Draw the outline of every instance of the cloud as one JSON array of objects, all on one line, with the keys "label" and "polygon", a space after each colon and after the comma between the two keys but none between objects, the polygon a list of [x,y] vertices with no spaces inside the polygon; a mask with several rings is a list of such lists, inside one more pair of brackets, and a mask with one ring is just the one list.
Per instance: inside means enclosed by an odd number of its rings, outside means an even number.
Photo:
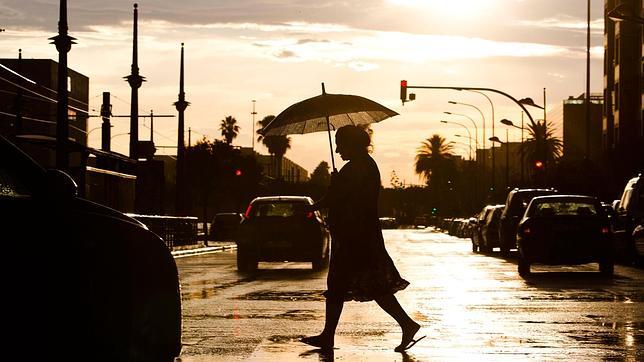
[{"label": "cloud", "polygon": [[[581,32],[586,32],[587,26],[587,22],[575,17],[565,15],[537,20],[522,20],[517,22],[518,25],[528,27],[532,27],[559,30],[569,30]],[[602,17],[591,21],[591,33],[596,34],[603,34],[604,26],[604,21]]]},{"label": "cloud", "polygon": [[276,54],[275,56],[278,58],[284,59],[293,58],[297,58],[296,52],[295,54],[294,52],[287,50],[282,50],[282,51]]}]

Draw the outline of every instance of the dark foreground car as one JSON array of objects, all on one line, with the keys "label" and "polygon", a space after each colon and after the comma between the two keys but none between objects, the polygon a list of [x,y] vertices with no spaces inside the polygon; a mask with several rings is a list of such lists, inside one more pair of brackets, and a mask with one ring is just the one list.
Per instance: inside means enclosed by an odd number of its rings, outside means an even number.
[{"label": "dark foreground car", "polygon": [[232,240],[236,239],[240,224],[243,219],[243,215],[239,213],[217,213],[213,218],[211,223],[209,240],[219,241]]},{"label": "dark foreground car", "polygon": [[534,263],[540,263],[552,265],[568,265],[595,262],[599,263],[600,272],[607,275],[612,275],[614,266],[614,249],[607,216],[603,212],[601,205],[597,199],[592,197],[576,195],[539,196],[532,199],[519,225],[516,239],[519,252],[518,270],[520,275],[526,275],[530,273],[530,266]]},{"label": "dark foreground car", "polygon": [[259,197],[252,200],[248,207],[241,225],[237,246],[237,266],[240,271],[256,271],[259,261],[308,261],[312,262],[313,269],[318,270],[323,268],[329,260],[329,233],[318,211],[305,213],[304,206],[314,204],[310,197],[292,196],[275,196],[273,197]]},{"label": "dark foreground car", "polygon": [[3,356],[5,360],[128,361],[172,361],[181,351],[181,302],[177,269],[171,254],[163,241],[137,221],[119,212],[76,196],[77,188],[73,180],[61,171],[44,169],[0,135],[0,236],[3,248],[4,308],[3,326],[5,332]]},{"label": "dark foreground car", "polygon": [[515,241],[518,225],[528,205],[533,197],[539,196],[552,195],[558,192],[553,189],[520,189],[516,188],[509,192],[506,200],[505,207],[500,217],[499,226],[499,245],[502,253],[506,254],[517,246]]}]

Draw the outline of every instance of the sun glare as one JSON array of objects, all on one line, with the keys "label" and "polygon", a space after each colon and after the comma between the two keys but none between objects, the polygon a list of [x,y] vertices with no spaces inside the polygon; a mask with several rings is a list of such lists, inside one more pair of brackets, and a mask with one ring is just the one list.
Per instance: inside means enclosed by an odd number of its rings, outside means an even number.
[{"label": "sun glare", "polygon": [[459,16],[464,17],[475,16],[485,10],[495,6],[496,0],[388,0],[388,2],[395,6],[400,6],[413,8],[417,8],[433,12],[442,16]]}]

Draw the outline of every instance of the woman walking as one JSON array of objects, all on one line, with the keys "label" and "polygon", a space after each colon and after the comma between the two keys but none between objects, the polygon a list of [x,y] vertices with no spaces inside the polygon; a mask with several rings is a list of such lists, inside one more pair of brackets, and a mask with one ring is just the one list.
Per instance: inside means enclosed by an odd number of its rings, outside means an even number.
[{"label": "woman walking", "polygon": [[421,326],[411,319],[400,305],[394,293],[407,287],[409,283],[400,276],[385,248],[377,211],[379,190],[381,186],[379,170],[375,162],[367,152],[370,141],[369,135],[362,129],[356,126],[343,126],[336,131],[336,151],[344,161],[349,161],[338,173],[333,175],[327,195],[310,207],[310,211],[328,207],[328,220],[332,238],[331,258],[327,280],[325,327],[320,335],[302,338],[301,342],[327,350],[333,349],[335,332],[342,311],[344,302],[353,300],[362,302],[375,300],[380,307],[397,321],[402,330],[402,341],[394,350],[400,352],[410,348],[422,338],[413,339]]}]

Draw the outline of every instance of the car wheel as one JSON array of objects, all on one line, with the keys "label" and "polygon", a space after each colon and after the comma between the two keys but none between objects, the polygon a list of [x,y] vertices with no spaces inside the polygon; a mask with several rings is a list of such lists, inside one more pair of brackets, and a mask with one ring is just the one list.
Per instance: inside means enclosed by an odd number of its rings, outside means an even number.
[{"label": "car wheel", "polygon": [[599,264],[599,268],[600,272],[602,275],[611,276],[614,274],[614,263],[611,261],[600,261]]},{"label": "car wheel", "polygon": [[472,244],[472,252],[474,253],[478,253],[479,249],[479,248],[473,241]]},{"label": "car wheel", "polygon": [[523,257],[519,256],[518,263],[518,272],[520,276],[525,276],[530,275],[530,263],[526,260]]},{"label": "car wheel", "polygon": [[247,247],[238,246],[237,253],[237,267],[238,271],[243,272],[249,272],[257,270],[258,266],[258,259],[256,255]]}]

